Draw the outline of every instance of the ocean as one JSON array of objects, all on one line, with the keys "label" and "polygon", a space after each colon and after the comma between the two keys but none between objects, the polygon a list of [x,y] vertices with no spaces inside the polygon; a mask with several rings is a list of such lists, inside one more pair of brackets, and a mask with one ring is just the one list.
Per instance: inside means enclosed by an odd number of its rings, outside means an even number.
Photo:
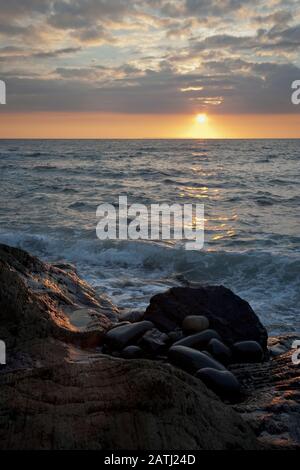
[{"label": "ocean", "polygon": [[[300,157],[300,140],[1,140],[0,145],[0,242],[23,248],[47,261],[61,261],[75,264],[80,275],[124,310],[141,310],[146,307],[151,296],[172,286],[204,283],[224,285],[248,301],[271,333],[300,332]],[[128,203],[142,203],[148,205],[155,203],[203,203],[205,207],[205,246],[201,251],[186,251],[181,241],[100,241],[96,236],[96,207],[102,203],[117,204],[119,195],[128,195]]]}]

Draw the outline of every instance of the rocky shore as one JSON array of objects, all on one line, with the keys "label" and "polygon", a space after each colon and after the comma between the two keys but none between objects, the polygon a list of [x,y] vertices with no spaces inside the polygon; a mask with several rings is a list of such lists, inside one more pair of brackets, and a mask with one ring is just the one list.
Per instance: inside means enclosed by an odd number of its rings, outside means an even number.
[{"label": "rocky shore", "polygon": [[77,275],[75,267],[62,264],[56,265],[44,263],[20,249],[0,245],[0,339],[5,342],[7,350],[7,364],[0,366],[0,449],[134,449],[155,450],[280,449],[300,449],[300,368],[291,362],[292,335],[268,339],[266,330],[249,304],[222,286],[210,286],[173,288],[152,298],[145,312],[122,313],[104,296],[100,296]]}]

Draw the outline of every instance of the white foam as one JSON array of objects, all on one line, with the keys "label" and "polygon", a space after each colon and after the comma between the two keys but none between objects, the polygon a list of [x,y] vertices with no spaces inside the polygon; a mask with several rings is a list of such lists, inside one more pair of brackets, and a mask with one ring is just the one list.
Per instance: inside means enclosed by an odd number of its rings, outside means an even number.
[{"label": "white foam", "polygon": [[252,306],[272,333],[280,331],[299,331],[300,280],[300,255],[294,253],[290,255],[259,251],[232,252],[214,251],[189,252],[179,246],[165,245],[161,243],[137,241],[115,242],[101,242],[97,239],[78,239],[74,242],[52,238],[45,235],[34,235],[23,233],[1,233],[0,238],[2,242],[21,247],[47,260],[61,260],[73,263],[77,266],[79,273],[96,287],[105,292],[122,308],[144,309],[152,295],[163,291],[170,286],[202,283],[223,284],[251,303]]}]

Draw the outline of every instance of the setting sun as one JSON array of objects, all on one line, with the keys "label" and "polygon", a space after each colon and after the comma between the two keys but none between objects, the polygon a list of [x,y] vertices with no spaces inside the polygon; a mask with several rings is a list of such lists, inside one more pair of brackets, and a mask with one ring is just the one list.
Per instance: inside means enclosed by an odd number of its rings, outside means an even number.
[{"label": "setting sun", "polygon": [[196,121],[200,124],[202,124],[206,122],[207,120],[207,115],[203,113],[202,114],[198,114],[196,117]]}]

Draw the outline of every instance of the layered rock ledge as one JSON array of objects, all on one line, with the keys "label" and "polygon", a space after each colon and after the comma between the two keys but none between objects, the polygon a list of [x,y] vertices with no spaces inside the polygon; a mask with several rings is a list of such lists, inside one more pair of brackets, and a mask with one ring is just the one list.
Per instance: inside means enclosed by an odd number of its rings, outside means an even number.
[{"label": "layered rock ledge", "polygon": [[[299,447],[299,369],[291,364],[289,347],[282,345],[282,352],[273,359],[257,364],[231,364],[230,368],[242,384],[245,399],[234,405],[222,402],[202,381],[173,366],[160,351],[162,336],[147,331],[141,345],[147,352],[144,357],[132,360],[111,356],[103,345],[108,332],[120,324],[122,317],[116,307],[105,296],[100,296],[78,276],[74,267],[67,265],[53,265],[44,263],[20,249],[0,245],[0,337],[7,345],[7,364],[0,367],[0,449],[166,449],[171,450],[293,448]],[[235,296],[234,300],[246,310],[239,320],[244,323],[246,314],[251,316],[253,339],[258,340],[266,353],[266,334],[264,329],[248,304]],[[193,296],[193,304],[188,307],[190,296],[187,290],[181,294],[185,298],[181,321],[190,313],[218,315],[212,306],[201,313]],[[161,335],[174,334],[173,343],[177,338],[179,319],[172,327],[162,328]],[[144,321],[149,319],[150,312],[155,316],[151,320],[158,327],[157,314],[147,310]],[[229,343],[241,338],[235,325],[235,336],[227,339]],[[229,312],[222,324],[229,328]],[[160,315],[166,315],[165,308],[160,308]],[[226,291],[226,296],[233,298],[234,294]],[[149,345],[158,349],[155,354]]]}]

